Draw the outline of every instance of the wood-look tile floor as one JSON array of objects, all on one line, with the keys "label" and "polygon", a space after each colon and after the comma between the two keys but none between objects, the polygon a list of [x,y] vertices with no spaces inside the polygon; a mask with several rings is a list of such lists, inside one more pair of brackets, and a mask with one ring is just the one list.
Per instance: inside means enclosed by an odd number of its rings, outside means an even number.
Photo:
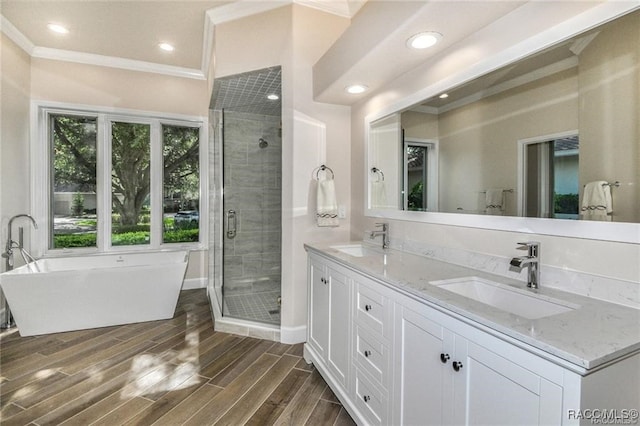
[{"label": "wood-look tile floor", "polygon": [[182,291],[174,319],[129,325],[21,338],[15,329],[0,333],[0,424],[7,425],[241,425],[354,425],[353,421],[316,370],[302,359],[302,345],[289,345],[213,331],[208,301],[204,290]]}]

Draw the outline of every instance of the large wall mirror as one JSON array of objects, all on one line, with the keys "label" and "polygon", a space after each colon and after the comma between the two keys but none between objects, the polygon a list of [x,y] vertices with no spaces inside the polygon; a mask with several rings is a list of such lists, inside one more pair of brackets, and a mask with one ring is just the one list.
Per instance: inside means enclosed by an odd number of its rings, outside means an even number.
[{"label": "large wall mirror", "polygon": [[[571,227],[568,221],[583,222],[640,223],[640,10],[636,10],[469,82],[433,96],[415,105],[381,117],[370,118],[367,123],[368,155],[368,211],[380,216],[397,217],[393,212],[407,213],[401,217],[416,219],[427,212],[483,216],[492,224],[510,217],[555,219]],[[609,239],[606,224],[597,224],[597,238]],[[638,242],[638,226],[626,229],[636,234],[622,240]]]}]

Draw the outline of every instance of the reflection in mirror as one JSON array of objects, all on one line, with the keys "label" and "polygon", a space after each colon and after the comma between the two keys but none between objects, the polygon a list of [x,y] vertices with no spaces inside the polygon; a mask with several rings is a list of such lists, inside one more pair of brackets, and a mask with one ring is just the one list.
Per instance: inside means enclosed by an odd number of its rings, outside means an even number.
[{"label": "reflection in mirror", "polygon": [[437,140],[404,139],[404,143],[402,167],[404,168],[403,173],[403,185],[402,192],[403,206],[404,210],[417,211],[438,211],[437,205],[438,203],[438,152],[437,148],[438,144]]},{"label": "reflection in mirror", "polygon": [[[435,97],[407,110],[374,121],[369,128],[369,166],[381,169],[387,177],[383,185],[376,183],[375,175],[370,174],[369,208],[376,210],[417,210],[490,215],[519,216],[565,219],[583,219],[640,223],[640,111],[640,11],[636,11],[450,91],[447,98]],[[428,143],[432,144],[435,155],[431,157]],[[620,181],[619,187],[605,185]]]},{"label": "reflection in mirror", "polygon": [[518,152],[522,169],[518,172],[523,178],[521,190],[520,204],[518,214],[528,217],[578,219],[580,210],[579,203],[579,138],[577,134],[571,134],[565,137],[543,138],[543,140],[523,141]]},{"label": "reflection in mirror", "polygon": [[[370,146],[370,170],[374,169],[378,171],[370,173],[369,198],[372,208],[377,209],[399,209],[401,197],[399,183],[401,150],[397,144],[403,139],[399,114],[393,114],[371,124],[369,134]],[[382,179],[383,174],[392,178],[390,179]]]}]

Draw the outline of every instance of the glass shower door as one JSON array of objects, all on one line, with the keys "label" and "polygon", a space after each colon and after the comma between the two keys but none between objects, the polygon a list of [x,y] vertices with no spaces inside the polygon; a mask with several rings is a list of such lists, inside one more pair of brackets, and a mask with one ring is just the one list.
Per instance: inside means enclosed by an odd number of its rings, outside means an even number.
[{"label": "glass shower door", "polygon": [[224,187],[223,192],[223,316],[280,325],[281,249],[281,154],[280,117],[225,110],[222,150]]}]

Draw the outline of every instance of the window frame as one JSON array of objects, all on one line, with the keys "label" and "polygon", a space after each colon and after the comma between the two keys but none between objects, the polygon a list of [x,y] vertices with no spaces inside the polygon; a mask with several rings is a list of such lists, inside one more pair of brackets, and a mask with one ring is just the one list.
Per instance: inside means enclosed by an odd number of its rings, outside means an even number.
[{"label": "window frame", "polygon": [[[39,226],[39,231],[31,234],[31,246],[35,256],[46,257],[108,253],[171,250],[202,250],[208,248],[208,118],[201,116],[192,116],[146,111],[110,108],[51,102],[32,102],[32,126],[30,147],[31,167],[31,212]],[[61,115],[96,118],[97,123],[96,142],[96,182],[98,222],[96,247],[76,248],[50,248],[50,240],[53,234],[51,219],[52,200],[53,158],[50,119],[50,115]],[[112,210],[111,189],[112,152],[111,147],[111,126],[113,122],[150,124],[150,146],[151,176],[150,192],[151,214],[150,243],[142,245],[111,246],[111,214]],[[164,212],[163,193],[164,182],[163,169],[163,146],[162,125],[199,128],[199,242],[163,243],[163,216]]]}]

